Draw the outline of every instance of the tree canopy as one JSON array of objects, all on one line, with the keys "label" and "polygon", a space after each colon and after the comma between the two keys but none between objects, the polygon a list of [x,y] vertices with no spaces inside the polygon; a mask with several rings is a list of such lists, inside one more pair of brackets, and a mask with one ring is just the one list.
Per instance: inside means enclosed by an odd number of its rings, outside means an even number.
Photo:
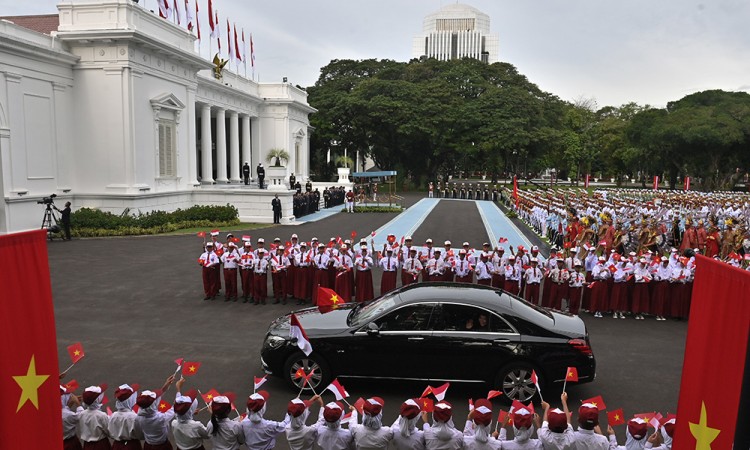
[{"label": "tree canopy", "polygon": [[330,172],[323,157],[330,150],[333,157],[357,151],[372,158],[380,168],[397,170],[420,183],[459,172],[510,173],[536,173],[549,167],[576,180],[588,173],[601,177],[645,179],[653,175],[665,176],[675,185],[679,177],[690,176],[701,181],[703,188],[727,187],[737,180],[738,169],[750,164],[750,95],[742,92],[707,91],[687,96],[660,109],[634,104],[598,108],[594,101],[585,99],[567,102],[540,89],[508,63],[486,64],[469,58],[449,61],[416,60],[406,63],[387,60],[334,60],[322,69],[319,80],[308,91],[310,104],[320,111],[311,117],[313,160],[313,170],[319,173]]}]

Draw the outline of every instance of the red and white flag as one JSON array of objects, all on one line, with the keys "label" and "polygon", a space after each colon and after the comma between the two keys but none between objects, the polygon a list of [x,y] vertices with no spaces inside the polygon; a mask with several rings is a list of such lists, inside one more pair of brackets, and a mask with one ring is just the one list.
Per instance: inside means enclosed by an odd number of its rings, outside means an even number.
[{"label": "red and white flag", "polygon": [[251,65],[254,69],[255,55],[254,50],[254,46],[252,34],[250,34],[250,43],[251,61]]},{"label": "red and white flag", "polygon": [[296,337],[296,344],[305,355],[308,356],[312,353],[313,350],[310,342],[307,336],[296,315],[292,313],[290,320],[290,338],[295,339]]},{"label": "red and white flag", "polygon": [[242,44],[241,49],[241,60],[245,62],[246,62],[246,44],[244,32],[244,28],[242,28],[241,35],[241,40]]},{"label": "red and white flag", "polygon": [[653,180],[653,190],[658,190],[659,182],[659,177],[660,176],[656,175]]},{"label": "red and white flag", "polygon": [[431,392],[435,397],[438,401],[442,401],[445,397],[448,387],[449,389],[450,383],[445,383],[444,385],[437,387],[435,387],[431,388]]},{"label": "red and white flag", "polygon": [[537,392],[539,392],[541,397],[541,391],[537,374],[536,374],[535,370],[532,370],[531,379],[532,383],[533,382],[537,389]]},{"label": "red and white flag", "polygon": [[208,0],[208,12],[209,26],[211,31],[210,36],[212,38],[218,37],[218,27],[216,22],[217,16],[214,15],[214,11],[213,7],[212,0]]},{"label": "red and white flag", "polygon": [[242,55],[238,40],[238,36],[236,28],[236,24],[237,23],[233,24],[234,44],[234,48],[235,56],[238,61],[242,61]]},{"label": "red and white flag", "polygon": [[227,19],[226,24],[227,22],[227,46],[230,62],[234,63],[235,61],[235,55],[233,43],[234,42],[231,35],[231,28],[229,20]]},{"label": "red and white flag", "polygon": [[161,17],[165,19],[170,19],[171,17],[171,8],[169,2],[169,0],[158,0],[159,12],[160,17]]},{"label": "red and white flag", "polygon": [[684,189],[685,191],[689,191],[690,189],[690,177],[688,176],[686,176],[684,182]]},{"label": "red and white flag", "polygon": [[[184,0],[186,23],[187,29],[192,32],[194,25],[193,23],[194,19],[193,12],[190,6],[189,1],[190,0]],[[196,9],[197,7],[197,0],[196,2]]]},{"label": "red and white flag", "polygon": [[195,27],[197,31],[197,40],[200,41],[201,39],[200,23],[199,18],[199,5],[198,7],[199,2],[200,1],[196,0],[195,17]]},{"label": "red and white flag", "polygon": [[332,392],[335,396],[337,400],[341,400],[349,396],[348,392],[345,390],[344,386],[339,383],[337,379],[334,379],[330,385],[325,388]]},{"label": "red and white flag", "polygon": [[584,187],[587,189],[589,188],[590,178],[590,174],[586,174],[585,179]]},{"label": "red and white flag", "polygon": [[256,390],[261,387],[267,380],[267,375],[262,376],[264,377],[258,378],[259,377],[254,377],[254,391],[258,391]]},{"label": "red and white flag", "polygon": [[180,9],[178,2],[178,0],[174,0],[173,3],[173,8],[176,18],[178,25],[181,25],[181,18],[182,20]]},{"label": "red and white flag", "polygon": [[[215,13],[214,19],[215,27],[215,31],[218,47],[218,54],[220,55],[222,54],[221,47],[221,38],[219,28],[219,22],[218,9]],[[213,34],[212,32],[212,36],[213,38]]]}]

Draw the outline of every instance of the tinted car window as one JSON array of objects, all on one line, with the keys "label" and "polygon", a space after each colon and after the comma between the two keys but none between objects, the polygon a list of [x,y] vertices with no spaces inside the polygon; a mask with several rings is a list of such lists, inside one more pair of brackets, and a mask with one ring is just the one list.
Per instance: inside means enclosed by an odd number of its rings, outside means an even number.
[{"label": "tinted car window", "polygon": [[505,320],[494,314],[486,310],[468,305],[452,304],[441,304],[441,313],[439,318],[436,322],[434,329],[444,331],[466,331],[485,332],[508,333],[516,333]]},{"label": "tinted car window", "polygon": [[395,306],[397,299],[397,295],[391,294],[392,295],[387,295],[369,303],[358,305],[352,313],[348,321],[350,325],[357,326],[368,322],[379,315]]},{"label": "tinted car window", "polygon": [[430,319],[434,306],[433,304],[417,304],[405,306],[389,313],[375,321],[381,331],[425,331],[429,330]]}]

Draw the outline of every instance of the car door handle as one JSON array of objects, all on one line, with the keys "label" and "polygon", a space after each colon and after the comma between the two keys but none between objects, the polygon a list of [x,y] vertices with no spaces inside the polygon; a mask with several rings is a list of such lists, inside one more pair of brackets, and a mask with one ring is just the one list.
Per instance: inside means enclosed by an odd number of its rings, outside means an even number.
[{"label": "car door handle", "polygon": [[424,337],[410,337],[409,336],[408,341],[423,341],[424,339]]},{"label": "car door handle", "polygon": [[508,339],[500,338],[502,339],[497,339],[493,340],[493,343],[498,344],[509,344],[511,341]]}]

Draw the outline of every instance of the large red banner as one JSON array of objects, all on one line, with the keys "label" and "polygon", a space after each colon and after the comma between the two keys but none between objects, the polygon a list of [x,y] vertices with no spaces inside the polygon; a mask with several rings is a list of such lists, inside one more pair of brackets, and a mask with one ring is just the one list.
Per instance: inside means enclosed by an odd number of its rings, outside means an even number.
[{"label": "large red banner", "polygon": [[0,304],[0,388],[4,398],[0,405],[0,449],[38,448],[43,449],[62,449],[62,432],[58,364],[54,315],[51,291],[45,230],[0,236],[0,275],[2,279],[2,300]]},{"label": "large red banner", "polygon": [[750,287],[750,272],[735,268],[725,263],[697,255],[697,268],[694,282],[677,416],[675,437],[672,449],[730,449],[733,445],[744,372],[750,326],[750,302],[747,297]]}]

